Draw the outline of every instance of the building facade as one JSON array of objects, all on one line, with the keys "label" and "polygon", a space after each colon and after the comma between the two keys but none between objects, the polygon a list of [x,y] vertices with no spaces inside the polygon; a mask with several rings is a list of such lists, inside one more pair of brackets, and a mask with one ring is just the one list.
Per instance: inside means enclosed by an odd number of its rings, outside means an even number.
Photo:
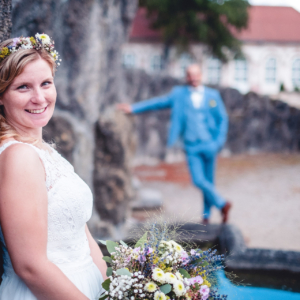
[{"label": "building facade", "polygon": [[211,56],[204,45],[192,45],[190,53],[178,54],[176,48],[171,48],[168,65],[163,68],[162,60],[163,46],[159,33],[151,29],[144,10],[139,8],[132,29],[129,42],[123,45],[123,64],[125,68],[143,69],[148,73],[157,74],[163,72],[175,77],[180,78],[184,76],[187,65],[193,62],[199,63],[202,68],[204,84],[216,85],[235,88],[244,93],[252,91],[262,94],[272,95],[277,94],[281,89],[290,92],[300,90],[300,29],[300,13],[289,7],[254,6],[249,9],[249,24],[247,29],[235,34],[243,43],[242,49],[244,54],[244,60],[231,58],[227,63],[223,63],[219,60]]}]

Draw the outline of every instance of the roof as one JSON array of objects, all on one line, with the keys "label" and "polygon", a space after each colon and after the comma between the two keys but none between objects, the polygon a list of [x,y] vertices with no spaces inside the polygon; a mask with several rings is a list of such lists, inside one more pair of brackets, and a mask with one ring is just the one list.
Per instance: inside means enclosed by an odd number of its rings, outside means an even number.
[{"label": "roof", "polygon": [[[242,32],[235,33],[236,37],[245,42],[273,42],[296,43],[300,42],[300,13],[291,7],[275,6],[251,6],[249,9],[249,19],[248,28],[241,31]],[[161,37],[161,33],[150,28],[150,23],[147,17],[146,10],[143,8],[139,8],[135,17],[130,35],[130,40],[159,40]]]}]

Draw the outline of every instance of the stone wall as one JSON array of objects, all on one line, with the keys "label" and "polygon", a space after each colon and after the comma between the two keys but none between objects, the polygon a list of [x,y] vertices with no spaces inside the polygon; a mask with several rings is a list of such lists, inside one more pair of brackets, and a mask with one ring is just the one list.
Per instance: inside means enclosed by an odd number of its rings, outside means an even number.
[{"label": "stone wall", "polygon": [[[223,99],[229,116],[229,129],[227,142],[225,146],[225,151],[230,153],[257,152],[296,152],[300,151],[300,110],[294,108],[279,100],[272,100],[267,97],[263,97],[251,92],[245,95],[240,94],[237,90],[227,88],[220,90]],[[165,159],[167,152],[166,145],[170,115],[170,111],[166,110],[150,112],[135,116],[135,124],[137,135],[137,162],[146,161],[147,158]],[[185,83],[176,79],[165,76],[150,76],[141,71],[137,71],[127,70],[124,75],[127,85],[126,93],[129,102],[135,102],[169,92],[174,85]]]},{"label": "stone wall", "polygon": [[[66,0],[62,1],[52,0],[13,0],[13,25],[12,36],[28,36],[33,35],[37,32],[49,34],[55,41],[56,48],[62,58],[62,62],[56,73],[55,79],[58,95],[54,117],[46,128],[44,138],[56,142],[58,150],[72,163],[79,174],[95,192],[95,207],[100,208],[94,211],[93,217],[90,223],[90,228],[96,236],[111,235],[116,235],[115,229],[117,224],[122,224],[124,219],[128,212],[128,203],[131,194],[130,173],[126,160],[128,156],[126,152],[130,147],[130,139],[123,138],[120,132],[120,124],[124,125],[125,120],[121,119],[111,107],[117,102],[124,101],[121,91],[122,82],[121,69],[121,46],[127,39],[131,23],[137,7],[137,0]],[[113,195],[110,190],[114,186],[120,186],[119,190]],[[118,161],[112,168],[107,167],[111,161]],[[104,148],[108,156],[100,153]],[[113,141],[106,140],[113,136]],[[116,152],[116,147],[123,149]],[[118,158],[122,151],[122,159]],[[110,218],[106,217],[110,211]]]}]

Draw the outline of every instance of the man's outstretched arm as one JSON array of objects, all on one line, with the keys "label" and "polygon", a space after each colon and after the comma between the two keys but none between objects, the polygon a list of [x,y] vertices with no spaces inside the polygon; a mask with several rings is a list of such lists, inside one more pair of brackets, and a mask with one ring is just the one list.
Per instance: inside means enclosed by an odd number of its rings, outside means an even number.
[{"label": "man's outstretched arm", "polygon": [[122,111],[129,114],[130,113],[140,113],[148,111],[169,108],[172,106],[172,96],[173,92],[169,92],[171,93],[162,96],[156,97],[146,100],[130,105],[131,104],[122,103],[117,105],[117,108]]}]

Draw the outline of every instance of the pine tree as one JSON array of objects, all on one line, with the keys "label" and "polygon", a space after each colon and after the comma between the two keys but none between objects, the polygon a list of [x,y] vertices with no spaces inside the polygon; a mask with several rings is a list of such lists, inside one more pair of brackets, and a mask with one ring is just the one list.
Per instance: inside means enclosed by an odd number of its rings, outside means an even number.
[{"label": "pine tree", "polygon": [[0,42],[1,42],[9,38],[10,38],[11,31],[12,27],[11,15],[12,9],[12,0],[0,0]]},{"label": "pine tree", "polygon": [[189,51],[189,46],[193,43],[201,43],[205,44],[214,56],[224,61],[228,59],[227,53],[230,52],[236,55],[241,55],[241,45],[240,40],[236,39],[233,32],[247,27],[248,19],[248,10],[249,4],[247,0],[139,0],[140,7],[145,7],[148,13],[148,17],[151,21],[152,28],[162,31],[165,48],[165,57],[167,57],[170,46],[175,45],[181,51]]}]

